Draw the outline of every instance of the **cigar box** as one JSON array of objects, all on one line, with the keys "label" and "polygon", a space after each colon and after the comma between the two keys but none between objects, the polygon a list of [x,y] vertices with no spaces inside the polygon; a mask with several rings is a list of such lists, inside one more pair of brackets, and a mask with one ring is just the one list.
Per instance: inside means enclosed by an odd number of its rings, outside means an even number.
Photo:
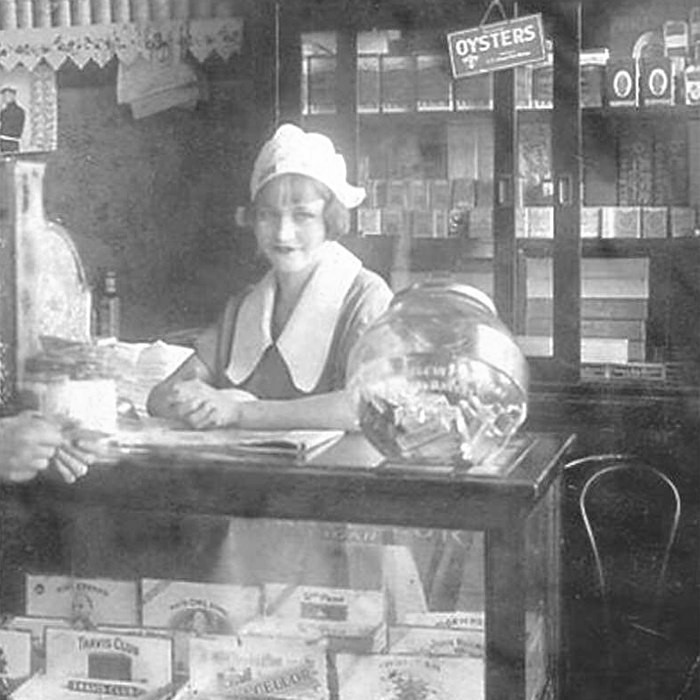
[{"label": "cigar box", "polygon": [[13,697],[19,700],[62,700],[69,698],[101,699],[106,696],[137,697],[151,690],[165,687],[172,683],[172,641],[164,638],[53,628],[46,628],[46,672],[34,676],[19,688]]},{"label": "cigar box", "polygon": [[0,658],[4,662],[0,670],[0,677],[14,683],[19,679],[25,679],[32,674],[32,637],[30,632],[20,630],[0,629]]},{"label": "cigar box", "polygon": [[484,681],[485,669],[484,660],[464,657],[456,658],[390,654],[360,656],[340,653],[336,658],[338,700],[366,700],[370,698],[380,698],[384,700],[401,700],[407,697],[438,698],[461,698],[480,699],[484,697]]},{"label": "cigar box", "polygon": [[320,636],[326,640],[332,651],[349,650],[364,652],[376,651],[384,648],[386,635],[384,594],[380,591],[365,591],[305,586],[293,586],[282,584],[266,584],[265,589],[265,616],[263,621],[257,621],[245,629],[249,633],[253,631],[279,634],[282,630],[286,635],[303,637],[309,639]]},{"label": "cigar box", "polygon": [[484,631],[475,629],[454,629],[427,626],[423,627],[407,625],[393,625],[388,627],[388,652],[394,654],[409,654],[424,656],[456,656],[461,657],[484,658],[485,640]]},{"label": "cigar box", "polygon": [[191,677],[185,689],[176,696],[176,700],[207,697],[218,698],[274,698],[278,700],[329,700],[328,673],[325,650],[320,646],[287,639],[242,636],[238,637],[202,638],[193,640],[190,649]]},{"label": "cigar box", "polygon": [[25,579],[26,597],[26,615],[31,616],[60,618],[69,621],[70,625],[77,628],[89,629],[101,624],[130,625],[139,625],[138,602],[138,587],[136,581],[121,581],[109,579],[91,579],[60,576],[28,574]]}]

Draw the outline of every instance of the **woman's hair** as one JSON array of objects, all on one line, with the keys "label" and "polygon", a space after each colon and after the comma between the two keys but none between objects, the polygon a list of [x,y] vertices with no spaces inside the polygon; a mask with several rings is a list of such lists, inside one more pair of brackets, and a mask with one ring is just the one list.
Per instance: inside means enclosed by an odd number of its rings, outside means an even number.
[{"label": "woman's hair", "polygon": [[[334,240],[348,233],[350,228],[350,210],[338,200],[328,187],[319,181],[304,175],[287,174],[282,177],[289,178],[293,190],[296,184],[304,181],[312,183],[325,203],[323,214],[326,230],[326,239]],[[253,203],[247,208],[247,224],[254,227],[256,217],[256,204],[265,187],[264,186]]]}]

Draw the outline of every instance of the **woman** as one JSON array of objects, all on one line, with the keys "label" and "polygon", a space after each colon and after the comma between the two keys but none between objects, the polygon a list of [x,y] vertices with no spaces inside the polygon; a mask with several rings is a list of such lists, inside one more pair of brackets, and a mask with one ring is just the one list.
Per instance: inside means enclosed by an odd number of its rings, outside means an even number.
[{"label": "woman", "polygon": [[152,414],[180,419],[199,429],[226,426],[269,429],[292,428],[326,428],[357,429],[357,420],[344,391],[349,350],[368,324],[386,309],[392,296],[385,282],[333,239],[349,230],[349,210],[362,202],[365,190],[346,183],[346,163],[328,138],[286,123],[263,146],[255,162],[250,186],[253,224],[259,249],[270,264],[270,271],[256,285],[230,300],[219,323],[199,337],[195,354],[149,394],[148,407]]},{"label": "woman", "polygon": [[[257,284],[229,301],[219,322],[199,338],[194,355],[149,393],[148,408],[155,415],[180,419],[198,429],[228,426],[262,429],[357,429],[357,419],[345,391],[348,353],[367,325],[386,309],[393,295],[385,282],[333,239],[348,231],[350,209],[362,203],[364,190],[347,183],[345,161],[327,137],[285,124],[264,144],[254,164],[250,187],[253,226],[258,246],[271,268]],[[215,567],[213,579],[243,583],[286,582],[333,585],[347,584],[353,570],[362,570],[360,586],[379,586],[381,574],[376,551],[370,553],[357,548],[351,557],[345,547],[312,525],[303,523],[234,519]]]}]

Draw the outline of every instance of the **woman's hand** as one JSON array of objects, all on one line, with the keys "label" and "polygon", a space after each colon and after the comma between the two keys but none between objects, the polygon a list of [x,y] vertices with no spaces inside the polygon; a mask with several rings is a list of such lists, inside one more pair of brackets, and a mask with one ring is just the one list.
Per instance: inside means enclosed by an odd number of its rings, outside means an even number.
[{"label": "woman's hand", "polygon": [[197,378],[179,383],[172,388],[170,400],[176,416],[197,429],[204,429],[231,426],[236,426],[240,421],[242,403],[256,400],[255,396],[247,392],[236,389],[217,389]]}]

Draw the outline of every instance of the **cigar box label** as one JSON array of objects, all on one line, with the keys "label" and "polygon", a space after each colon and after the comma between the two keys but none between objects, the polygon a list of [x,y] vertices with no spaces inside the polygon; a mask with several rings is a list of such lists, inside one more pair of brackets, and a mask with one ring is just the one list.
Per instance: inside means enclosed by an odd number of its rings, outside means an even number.
[{"label": "cigar box label", "polygon": [[646,59],[640,62],[640,82],[642,102],[646,105],[669,105],[675,102],[675,85],[673,67],[669,58],[660,57],[653,59]]},{"label": "cigar box label", "polygon": [[435,698],[484,698],[484,663],[483,659],[436,657],[425,657],[414,655],[398,655],[394,654],[361,656],[345,654],[339,654],[336,659],[338,679],[338,700],[365,700],[369,698],[381,698],[385,700],[401,700],[408,697],[423,700]]},{"label": "cigar box label", "polygon": [[113,682],[121,682],[136,690],[162,687],[172,682],[172,641],[164,637],[46,628],[46,676],[63,679],[69,689],[87,692],[102,692],[106,695],[120,694],[112,692],[106,687],[98,689],[101,684],[107,686]]},{"label": "cigar box label", "polygon": [[218,697],[243,698],[255,697],[280,699],[329,700],[325,651],[322,646],[286,639],[241,636],[237,637],[203,638],[192,639],[190,647],[190,687],[193,694],[210,693]]},{"label": "cigar box label", "polygon": [[455,629],[485,631],[485,613],[482,611],[460,611],[458,612],[439,612],[417,613],[408,613],[403,620],[404,624],[412,626],[434,627],[445,629]]},{"label": "cigar box label", "polygon": [[27,631],[0,629],[0,678],[13,679],[27,678],[31,673],[32,643],[31,633]]},{"label": "cigar box label", "polygon": [[690,207],[679,207],[675,206],[670,208],[670,232],[672,237],[686,237],[693,236],[696,223],[695,221],[696,217],[695,210]]},{"label": "cigar box label", "polygon": [[606,67],[606,93],[608,105],[612,107],[625,106],[636,106],[638,101],[637,74],[636,62],[632,59],[628,59],[630,60],[613,62]]},{"label": "cigar box label", "polygon": [[142,617],[144,627],[158,627],[179,630],[196,634],[230,634],[247,621],[256,617],[260,613],[261,593],[259,587],[208,583],[199,583],[159,579],[142,579]]},{"label": "cigar box label", "polygon": [[105,579],[81,579],[63,576],[37,575],[29,574],[26,578],[26,612],[28,616],[40,616],[62,618],[78,629],[91,629],[100,624],[138,625],[138,588],[136,582]]},{"label": "cigar box label", "polygon": [[265,589],[265,615],[317,623],[320,629],[331,631],[336,634],[356,635],[372,631],[384,622],[384,598],[381,591],[360,591],[319,587],[293,586],[282,584],[266,584]]},{"label": "cigar box label", "polygon": [[389,653],[398,654],[411,654],[427,656],[463,656],[477,658],[484,658],[485,635],[483,630],[469,629],[449,629],[433,627],[417,627],[405,625],[397,625],[388,627]]}]

